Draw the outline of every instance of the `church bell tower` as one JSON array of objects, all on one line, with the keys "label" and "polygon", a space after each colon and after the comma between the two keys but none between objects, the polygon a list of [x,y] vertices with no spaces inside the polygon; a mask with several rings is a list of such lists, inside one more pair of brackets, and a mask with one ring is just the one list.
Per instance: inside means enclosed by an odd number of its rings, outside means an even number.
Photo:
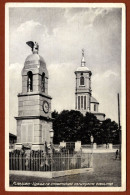
[{"label": "church bell tower", "polygon": [[44,59],[38,54],[39,50],[39,45],[35,42],[30,41],[26,44],[31,47],[32,51],[32,54],[27,57],[25,61],[24,66],[22,70],[22,92],[18,94],[18,117],[15,117],[17,121],[17,143],[16,145],[20,147],[20,145],[28,144],[31,148],[33,150],[39,150],[43,149],[43,145],[46,143],[50,143],[52,141],[50,136],[50,132],[52,132],[52,128],[51,107],[51,99],[52,99],[48,94],[48,73]]},{"label": "church bell tower", "polygon": [[91,110],[91,103],[90,105],[91,99],[91,75],[92,75],[91,71],[87,68],[84,55],[84,50],[82,50],[82,53],[81,66],[77,68],[76,72],[75,70],[76,80],[75,97],[75,109],[79,111],[80,111],[84,116],[86,112],[90,112]]}]

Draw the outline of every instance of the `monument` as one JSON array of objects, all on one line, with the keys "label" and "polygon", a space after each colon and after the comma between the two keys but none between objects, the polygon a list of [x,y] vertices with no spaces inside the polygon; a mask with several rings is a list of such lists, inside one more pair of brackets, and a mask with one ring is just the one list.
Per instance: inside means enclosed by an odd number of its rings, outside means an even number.
[{"label": "monument", "polygon": [[32,54],[27,57],[25,61],[24,66],[22,70],[22,92],[18,94],[18,117],[15,117],[17,121],[17,140],[16,149],[22,147],[22,145],[29,145],[29,147],[33,150],[43,150],[45,143],[49,143],[53,141],[52,140],[51,134],[53,130],[52,129],[51,106],[51,99],[52,99],[48,94],[48,73],[44,59],[38,54],[39,50],[39,45],[35,42],[30,41],[26,44],[31,47],[32,51]]}]

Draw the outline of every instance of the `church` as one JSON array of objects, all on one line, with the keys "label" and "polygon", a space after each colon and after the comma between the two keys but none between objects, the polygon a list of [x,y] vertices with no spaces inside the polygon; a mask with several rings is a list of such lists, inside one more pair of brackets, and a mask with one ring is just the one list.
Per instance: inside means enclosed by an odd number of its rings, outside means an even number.
[{"label": "church", "polygon": [[94,114],[97,118],[98,120],[103,121],[105,120],[105,114],[99,112],[99,102],[92,96],[91,81],[92,72],[90,71],[86,65],[86,63],[84,55],[84,50],[82,50],[82,56],[80,68],[79,66],[75,72],[76,78],[75,96],[75,109],[79,111],[84,115],[87,113],[85,112],[90,112]]}]

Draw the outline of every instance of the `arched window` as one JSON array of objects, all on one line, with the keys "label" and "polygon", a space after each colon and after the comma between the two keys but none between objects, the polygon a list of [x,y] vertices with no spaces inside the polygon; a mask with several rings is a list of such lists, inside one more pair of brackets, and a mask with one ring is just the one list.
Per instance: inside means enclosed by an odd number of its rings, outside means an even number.
[{"label": "arched window", "polygon": [[84,85],[84,77],[82,75],[80,78],[80,85]]},{"label": "arched window", "polygon": [[26,74],[28,75],[27,82],[27,91],[29,92],[33,91],[33,75],[31,71],[30,71]]},{"label": "arched window", "polygon": [[45,92],[45,73],[42,74],[41,85],[41,91],[44,92]]}]

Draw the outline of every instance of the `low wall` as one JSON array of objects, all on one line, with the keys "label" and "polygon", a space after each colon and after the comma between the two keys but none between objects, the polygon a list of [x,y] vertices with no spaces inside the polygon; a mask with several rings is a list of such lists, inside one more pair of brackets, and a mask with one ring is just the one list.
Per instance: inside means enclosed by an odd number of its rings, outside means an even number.
[{"label": "low wall", "polygon": [[82,148],[82,152],[85,153],[115,153],[117,149],[106,149],[100,148],[94,149],[86,148]]},{"label": "low wall", "polygon": [[83,168],[81,169],[74,169],[70,170],[58,171],[51,171],[53,172],[49,171],[45,172],[35,171],[19,171],[11,170],[9,171],[10,175],[17,175],[21,176],[19,175],[28,176],[38,177],[47,178],[52,178],[59,177],[67,175],[73,175],[83,173],[90,171],[92,171],[92,168]]}]

